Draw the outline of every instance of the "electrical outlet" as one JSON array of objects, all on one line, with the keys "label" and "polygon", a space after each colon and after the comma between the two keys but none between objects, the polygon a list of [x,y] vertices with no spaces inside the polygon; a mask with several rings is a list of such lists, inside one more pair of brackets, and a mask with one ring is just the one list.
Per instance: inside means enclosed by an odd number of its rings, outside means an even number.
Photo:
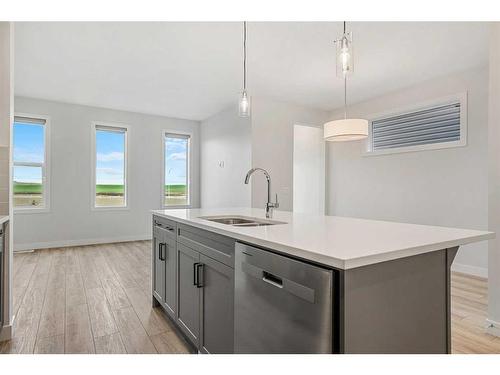
[{"label": "electrical outlet", "polygon": [[220,168],[224,168],[225,167],[225,163],[222,159],[222,161],[220,161],[219,160],[218,165]]}]

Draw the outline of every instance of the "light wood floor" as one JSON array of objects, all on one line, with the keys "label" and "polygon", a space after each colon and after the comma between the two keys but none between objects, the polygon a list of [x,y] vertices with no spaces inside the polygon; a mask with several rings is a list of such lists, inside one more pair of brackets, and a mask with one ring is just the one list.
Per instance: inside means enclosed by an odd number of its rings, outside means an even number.
[{"label": "light wood floor", "polygon": [[500,353],[500,338],[486,333],[485,331],[487,314],[487,281],[486,279],[459,273],[452,273],[452,351],[459,354],[472,353],[480,354],[491,353]]},{"label": "light wood floor", "polygon": [[[43,250],[30,253],[16,254],[14,258],[14,290],[15,336],[13,340],[0,344],[0,353],[188,353],[190,350],[183,338],[176,333],[161,309],[151,307],[150,241],[142,241],[120,244],[100,245]],[[500,338],[487,334],[484,329],[487,312],[487,284],[485,279],[454,273],[452,277],[452,353],[500,353]]]},{"label": "light wood floor", "polygon": [[102,245],[41,250],[31,253],[21,253],[14,256],[13,272],[14,276],[13,289],[14,312],[16,316],[14,329],[15,339],[0,344],[0,353],[189,353],[189,348],[183,339],[174,330],[160,308],[152,308],[150,280],[151,243],[147,241]]}]

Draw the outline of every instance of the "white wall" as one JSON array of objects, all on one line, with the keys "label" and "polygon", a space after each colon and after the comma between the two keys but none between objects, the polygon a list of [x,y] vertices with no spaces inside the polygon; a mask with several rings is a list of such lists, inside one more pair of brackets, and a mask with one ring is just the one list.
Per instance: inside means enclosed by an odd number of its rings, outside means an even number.
[{"label": "white wall", "polygon": [[203,121],[200,126],[201,168],[201,206],[205,208],[210,207],[250,207],[251,191],[250,186],[243,183],[247,171],[251,168],[251,121],[247,118],[239,118],[237,111],[237,106],[235,105]]},{"label": "white wall", "polygon": [[489,230],[496,232],[496,239],[489,241],[489,261],[488,266],[489,270],[488,287],[488,318],[493,325],[491,332],[500,336],[500,235],[500,105],[500,23],[494,23],[491,30],[490,43],[489,86],[490,91],[489,102],[489,138],[489,185],[488,189],[489,201]]},{"label": "white wall", "polygon": [[[324,111],[301,106],[289,103],[281,102],[262,97],[252,99],[252,166],[267,169],[272,178],[272,196],[278,193],[280,204],[280,210],[293,211],[293,149],[294,125],[299,124],[314,126],[322,126],[328,117],[328,113]],[[264,208],[267,198],[267,188],[264,176],[256,173],[252,178],[252,207]]]},{"label": "white wall", "polygon": [[[479,229],[488,229],[488,184],[487,147],[488,73],[486,68],[447,76],[349,107],[349,114],[354,117],[368,117],[369,115],[416,104],[468,90],[468,142],[467,147],[375,156],[361,156],[365,142],[349,143],[329,143],[327,167],[328,181],[328,213],[332,215],[348,216],[435,225]],[[487,271],[488,258],[486,242],[462,247],[454,263],[455,269],[485,275]],[[340,118],[343,113],[339,110],[330,114],[332,119]]]},{"label": "white wall", "polygon": [[[49,213],[15,214],[16,226],[14,241],[16,249],[107,241],[129,240],[148,237],[151,231],[149,210],[161,208],[162,129],[192,131],[192,203],[194,207],[199,207],[199,122],[84,106],[20,97],[15,97],[15,112],[48,115],[51,119],[51,205]],[[120,122],[130,125],[128,159],[130,173],[128,177],[128,210],[102,211],[90,210],[93,203],[91,195],[91,121]]]},{"label": "white wall", "polygon": [[294,125],[293,164],[293,208],[294,212],[317,214],[325,215],[325,142],[323,138],[323,128],[300,125]]}]

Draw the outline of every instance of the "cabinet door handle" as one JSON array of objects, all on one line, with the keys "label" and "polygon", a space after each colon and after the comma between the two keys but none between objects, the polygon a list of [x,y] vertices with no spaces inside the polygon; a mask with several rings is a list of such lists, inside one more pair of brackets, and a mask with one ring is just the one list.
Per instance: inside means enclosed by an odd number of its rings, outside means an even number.
[{"label": "cabinet door handle", "polygon": [[194,286],[198,286],[198,278],[197,267],[199,263],[193,263],[193,284]]},{"label": "cabinet door handle", "polygon": [[161,261],[165,261],[166,259],[166,254],[165,249],[166,247],[166,243],[160,243],[159,246],[159,258]]},{"label": "cabinet door handle", "polygon": [[[204,287],[204,264],[202,263],[197,263],[196,267],[197,283],[196,285],[198,289]],[[201,271],[201,277],[200,274],[200,269]]]}]

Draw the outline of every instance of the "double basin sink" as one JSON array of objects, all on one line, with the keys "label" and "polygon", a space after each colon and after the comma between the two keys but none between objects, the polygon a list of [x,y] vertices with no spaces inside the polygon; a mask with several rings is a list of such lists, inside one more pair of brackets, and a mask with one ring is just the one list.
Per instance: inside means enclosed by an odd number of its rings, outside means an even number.
[{"label": "double basin sink", "polygon": [[287,224],[284,222],[257,218],[253,217],[239,216],[212,216],[198,217],[201,219],[227,225],[230,225],[236,227],[252,227],[267,226],[281,224]]}]

